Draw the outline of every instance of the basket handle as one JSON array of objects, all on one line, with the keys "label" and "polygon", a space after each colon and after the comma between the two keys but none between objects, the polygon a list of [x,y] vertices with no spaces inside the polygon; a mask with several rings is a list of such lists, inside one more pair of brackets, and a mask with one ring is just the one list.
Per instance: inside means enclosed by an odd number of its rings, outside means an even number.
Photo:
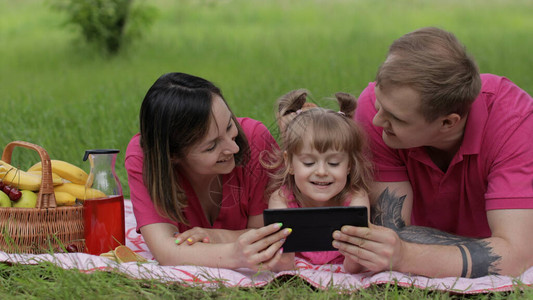
[{"label": "basket handle", "polygon": [[49,155],[44,148],[38,145],[23,141],[14,141],[7,144],[2,155],[2,160],[7,163],[11,163],[11,158],[14,148],[18,146],[34,150],[39,154],[42,164],[42,171],[41,186],[38,193],[36,208],[40,209],[45,208],[56,208],[57,206],[53,187],[52,172],[51,161]]}]

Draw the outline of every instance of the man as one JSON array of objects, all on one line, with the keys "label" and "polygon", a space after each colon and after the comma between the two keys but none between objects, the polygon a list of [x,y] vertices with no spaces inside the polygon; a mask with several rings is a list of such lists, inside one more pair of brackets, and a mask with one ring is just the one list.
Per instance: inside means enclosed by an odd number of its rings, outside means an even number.
[{"label": "man", "polygon": [[392,44],[386,59],[379,69],[376,78],[360,95],[356,118],[367,129],[373,156],[376,183],[372,191],[372,224],[367,228],[347,226],[334,233],[334,244],[347,258],[347,271],[355,271],[362,267],[372,271],[391,270],[433,277],[479,277],[491,274],[517,276],[533,265],[533,98],[504,77],[487,74],[480,75],[476,64],[453,34],[437,28],[422,28],[401,37]]}]

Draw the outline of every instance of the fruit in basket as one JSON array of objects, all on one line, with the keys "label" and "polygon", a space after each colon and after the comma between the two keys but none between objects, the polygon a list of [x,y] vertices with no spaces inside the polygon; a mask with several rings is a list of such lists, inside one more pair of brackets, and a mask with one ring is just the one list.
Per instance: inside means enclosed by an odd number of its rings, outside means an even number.
[{"label": "fruit in basket", "polygon": [[13,203],[13,207],[24,208],[34,208],[36,207],[37,199],[37,195],[35,192],[28,190],[21,190],[22,195],[21,198]]},{"label": "fruit in basket", "polygon": [[21,193],[17,188],[4,184],[4,183],[1,179],[0,182],[0,191],[4,192],[10,199],[11,200],[15,201],[19,199],[21,197]]},{"label": "fruit in basket", "polygon": [[0,207],[11,207],[12,205],[11,201],[8,195],[2,191],[0,191]]},{"label": "fruit in basket", "polygon": [[70,244],[68,245],[67,245],[65,250],[69,253],[73,253],[78,252],[78,249],[76,245],[74,244]]},{"label": "fruit in basket", "polygon": [[54,187],[54,192],[65,192],[70,194],[79,199],[83,200],[87,199],[100,198],[107,197],[105,193],[104,193],[99,190],[92,188],[88,188],[86,191],[85,185],[78,184],[72,183],[65,183]]},{"label": "fruit in basket", "polygon": [[[51,160],[52,172],[57,174],[62,178],[67,180],[73,183],[80,184],[84,185],[87,181],[88,175],[84,170],[72,164],[65,161],[59,160]],[[42,162],[39,162],[29,168],[28,171],[38,171],[42,170]]]},{"label": "fruit in basket", "polygon": [[2,189],[3,192],[8,195],[11,200],[14,201],[19,200],[22,195],[20,191],[17,188],[9,186],[10,185],[4,185]]},{"label": "fruit in basket", "polygon": [[38,191],[40,187],[41,183],[41,177],[24,171],[14,167],[2,160],[0,160],[0,178],[4,184],[12,186],[17,188],[20,190],[25,190]]},{"label": "fruit in basket", "polygon": [[[63,178],[56,174],[57,173],[52,173],[52,178],[53,184],[54,186],[59,185],[64,183],[64,182]],[[38,171],[32,170],[34,171],[26,171],[29,173],[37,176],[42,177],[42,171]]]},{"label": "fruit in basket", "polygon": [[69,206],[74,205],[76,201],[76,197],[71,194],[66,192],[54,191],[56,202],[57,205],[60,206]]}]

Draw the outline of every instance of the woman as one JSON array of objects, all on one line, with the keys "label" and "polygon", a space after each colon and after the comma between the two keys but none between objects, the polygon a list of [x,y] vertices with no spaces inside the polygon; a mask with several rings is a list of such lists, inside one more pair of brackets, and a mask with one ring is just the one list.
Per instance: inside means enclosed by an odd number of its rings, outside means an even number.
[{"label": "woman", "polygon": [[235,117],[217,87],[205,79],[182,73],[169,73],[161,76],[148,91],[141,106],[140,117],[140,133],[135,135],[128,145],[125,163],[137,227],[155,258],[161,265],[199,265],[208,267],[270,269],[281,257],[281,247],[290,230],[279,230],[282,224],[274,224],[263,227],[262,212],[266,205],[265,190],[268,180],[268,173],[259,162],[259,157],[263,151],[270,150],[276,143],[264,125],[252,119]]}]

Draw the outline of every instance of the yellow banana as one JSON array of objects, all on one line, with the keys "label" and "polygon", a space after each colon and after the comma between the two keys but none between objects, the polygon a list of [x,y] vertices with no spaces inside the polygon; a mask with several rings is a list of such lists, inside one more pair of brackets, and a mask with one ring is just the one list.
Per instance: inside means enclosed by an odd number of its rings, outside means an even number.
[{"label": "yellow banana", "polygon": [[41,185],[41,176],[37,176],[14,167],[0,159],[0,178],[3,182],[19,189],[20,190],[25,190],[38,191]]},{"label": "yellow banana", "polygon": [[42,163],[40,160],[39,162],[35,164],[28,169],[27,168],[27,172],[33,172],[42,171]]},{"label": "yellow banana", "polygon": [[[53,184],[54,186],[59,185],[64,183],[62,178],[58,175],[54,173],[52,173],[52,178]],[[27,173],[37,176],[42,177],[42,171],[32,170],[31,171],[27,171]]]},{"label": "yellow banana", "polygon": [[88,188],[87,192],[84,185],[77,184],[73,183],[65,183],[54,187],[54,192],[65,192],[70,194],[81,200],[97,198],[108,197],[104,193],[99,190],[92,188]]},{"label": "yellow banana", "polygon": [[76,197],[73,195],[69,193],[65,192],[54,191],[56,202],[57,205],[60,206],[69,206],[74,205],[76,201]]},{"label": "yellow banana", "polygon": [[[82,169],[70,163],[60,160],[51,160],[52,172],[57,174],[62,178],[67,180],[73,183],[84,185],[88,178],[88,174]],[[34,165],[27,170],[32,171],[41,170],[43,165],[39,162]]]}]

